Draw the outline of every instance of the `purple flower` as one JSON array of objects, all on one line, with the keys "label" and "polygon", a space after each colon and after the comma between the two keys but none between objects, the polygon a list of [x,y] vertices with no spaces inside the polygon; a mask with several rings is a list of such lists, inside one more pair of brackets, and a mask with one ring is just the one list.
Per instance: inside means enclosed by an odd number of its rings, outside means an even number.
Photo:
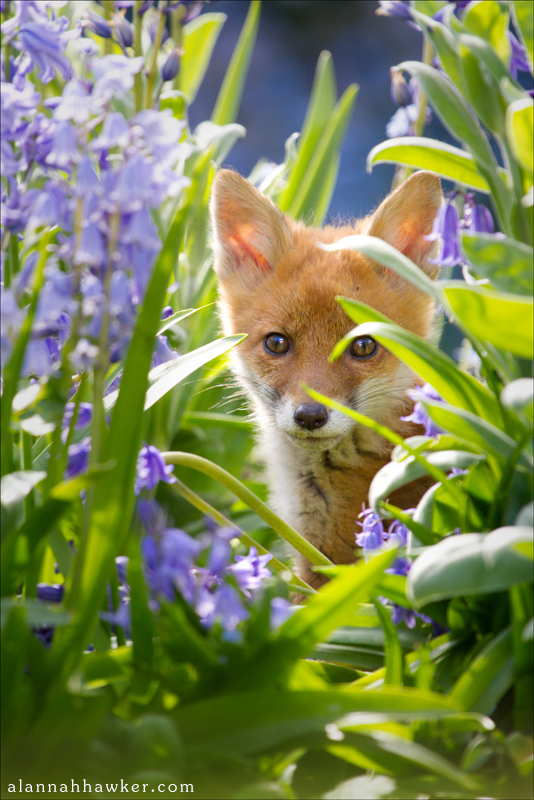
[{"label": "purple flower", "polygon": [[463,469],[455,467],[452,467],[452,468],[448,475],[448,478],[456,477],[457,476],[464,475],[469,473],[469,469]]},{"label": "purple flower", "polygon": [[251,547],[247,556],[235,556],[235,563],[227,569],[235,578],[240,589],[248,596],[252,596],[260,588],[263,581],[271,576],[270,571],[266,568],[266,564],[271,560],[272,554],[259,555],[255,547]]},{"label": "purple flower", "polygon": [[[471,0],[454,0],[454,5],[455,7],[454,12],[455,16],[459,17],[459,11],[463,10],[467,6]],[[433,19],[439,22],[443,22],[445,8],[447,8],[446,5],[441,8],[433,15]]]},{"label": "purple flower", "polygon": [[87,10],[82,18],[82,25],[93,33],[102,38],[111,38],[112,34],[112,30],[106,19],[102,16],[92,11]]},{"label": "purple flower", "polygon": [[173,80],[179,72],[181,53],[177,48],[174,48],[166,60],[162,68],[161,77],[163,82]]},{"label": "purple flower", "polygon": [[45,85],[54,79],[56,70],[60,72],[64,80],[69,80],[72,74],[72,67],[68,58],[63,54],[68,38],[76,34],[75,30],[66,35],[61,32],[70,24],[66,17],[61,17],[54,22],[41,20],[37,22],[28,22],[18,29],[18,43],[14,42],[13,46],[24,51],[38,68],[38,77]]},{"label": "purple flower", "polygon": [[78,125],[83,125],[88,121],[91,115],[100,113],[100,105],[92,96],[90,92],[90,84],[81,80],[73,79],[66,84],[61,97],[55,97],[50,100],[45,101],[44,105],[48,107],[53,106],[54,110],[53,115],[55,120],[62,121],[72,120]]},{"label": "purple flower", "polygon": [[161,320],[165,320],[172,316],[174,313],[173,307],[169,306],[165,306],[167,307],[164,307],[161,313]]},{"label": "purple flower", "polygon": [[46,165],[70,172],[71,166],[79,161],[80,157],[78,147],[78,141],[75,129],[69,120],[64,122],[52,122],[47,132],[47,136],[48,142],[51,146],[44,160]]},{"label": "purple flower", "polygon": [[167,338],[157,334],[154,352],[151,364],[152,368],[153,368],[176,358],[178,354],[176,351],[169,347]]},{"label": "purple flower", "polygon": [[123,244],[133,244],[149,250],[159,250],[161,246],[157,231],[149,211],[145,206],[143,206],[133,213],[129,224],[122,237]]},{"label": "purple flower", "polygon": [[464,210],[464,222],[465,226],[470,232],[479,233],[494,233],[494,225],[491,213],[487,207],[481,204],[472,204],[466,203]]},{"label": "purple flower", "polygon": [[517,75],[518,71],[522,71],[531,73],[532,69],[524,48],[514,34],[509,29],[508,35],[511,46],[511,50],[510,73],[512,74],[513,78],[517,80]]},{"label": "purple flower", "polygon": [[82,231],[81,242],[74,259],[76,264],[85,265],[96,268],[100,268],[106,264],[108,257],[105,240],[97,224],[95,223],[89,223]]},{"label": "purple flower", "polygon": [[413,101],[413,94],[409,84],[406,81],[401,71],[397,70],[390,70],[391,84],[390,93],[392,101],[397,105],[403,107],[409,106]]},{"label": "purple flower", "polygon": [[89,464],[89,457],[91,450],[91,440],[89,436],[81,442],[70,445],[68,451],[68,461],[65,473],[65,478],[68,479],[72,478],[86,471]]},{"label": "purple flower", "polygon": [[130,598],[127,593],[119,587],[120,601],[117,611],[106,612],[100,611],[99,615],[101,619],[108,622],[113,626],[119,626],[123,628],[126,639],[131,639],[131,613]]},{"label": "purple flower", "polygon": [[127,584],[127,574],[129,559],[127,556],[117,556],[115,560],[117,571],[118,580],[120,584]]},{"label": "purple flower", "polygon": [[78,341],[74,349],[69,358],[73,367],[78,370],[89,371],[99,354],[99,348],[91,343],[87,338],[81,338]]},{"label": "purple flower", "polygon": [[400,418],[403,421],[410,421],[416,424],[425,426],[425,436],[436,436],[442,432],[440,429],[429,416],[420,401],[422,399],[434,400],[444,402],[441,397],[431,385],[427,383],[422,387],[417,386],[412,390],[408,390],[409,397],[415,401],[414,409],[411,414]]},{"label": "purple flower", "polygon": [[[156,16],[148,16],[144,25],[150,36],[151,43],[154,44],[159,22]],[[166,27],[163,30],[163,36],[162,34],[161,44],[165,43],[169,37],[169,33]],[[144,8],[143,14],[152,4],[144,3],[139,12],[140,16],[143,8]]]},{"label": "purple flower", "polygon": [[134,27],[125,19],[124,12],[122,13],[116,13],[112,15],[112,23],[115,35],[115,39],[119,45],[123,50],[132,46],[134,37]]},{"label": "purple flower", "polygon": [[363,523],[356,523],[362,526],[362,531],[356,534],[356,544],[362,548],[365,556],[370,551],[374,551],[382,546],[384,542],[384,531],[382,521],[379,515],[370,508],[364,508],[358,516],[363,518]]},{"label": "purple flower", "polygon": [[108,55],[93,61],[93,72],[95,79],[93,94],[94,98],[100,98],[104,101],[108,101],[114,98],[120,99],[134,86],[134,75],[140,71],[145,63],[142,56],[131,58],[120,55]]},{"label": "purple flower", "polygon": [[390,525],[386,534],[383,535],[387,538],[389,544],[393,544],[397,547],[405,547],[407,544],[409,530],[405,525],[398,520],[394,520]]},{"label": "purple flower", "polygon": [[410,7],[400,0],[379,0],[379,4],[380,8],[376,11],[376,15],[388,16],[402,19],[407,21],[412,19]]},{"label": "purple flower", "polygon": [[218,622],[226,632],[230,632],[235,631],[239,624],[249,617],[249,613],[243,605],[236,589],[228,584],[224,584],[211,595],[211,602],[206,602],[207,598],[203,598],[204,602],[197,607],[198,612],[202,623],[205,627],[211,628]]},{"label": "purple flower", "polygon": [[159,543],[153,538],[147,535],[142,542],[142,552],[145,562],[147,581],[152,591],[156,594],[162,594],[170,601],[174,600],[176,588],[187,601],[192,604],[195,594],[195,583],[192,572],[194,565],[194,560],[200,553],[201,545],[186,533],[178,529],[168,529],[161,537]]},{"label": "purple flower", "polygon": [[[75,430],[80,430],[90,423],[92,419],[93,407],[91,403],[81,402],[79,405],[78,413],[75,425]],[[68,402],[65,407],[65,411],[62,422],[62,426],[65,430],[69,427],[74,412],[75,406],[75,402]]]},{"label": "purple flower", "polygon": [[135,494],[138,495],[143,487],[149,490],[154,488],[160,480],[166,483],[172,483],[176,482],[176,478],[171,474],[174,469],[174,465],[167,465],[161,455],[160,451],[154,446],[149,445],[143,447],[139,453],[137,464],[137,472],[135,486]]},{"label": "purple flower", "polygon": [[444,266],[454,266],[463,262],[458,241],[459,217],[458,212],[455,206],[452,202],[447,202],[441,205],[433,224],[432,232],[423,238],[430,241],[440,240],[440,251],[439,256],[435,259],[430,259],[430,262]]},{"label": "purple flower", "polygon": [[60,355],[57,343],[52,337],[48,337],[41,339],[31,339],[26,348],[23,365],[21,373],[24,376],[34,376],[38,378],[51,373],[59,366],[60,359]]},{"label": "purple flower", "polygon": [[411,562],[406,558],[403,557],[395,559],[391,567],[385,570],[386,573],[398,575],[403,576],[407,575],[411,567]]},{"label": "purple flower", "polygon": [[[399,108],[391,118],[386,126],[386,134],[389,138],[393,138],[405,136],[414,136],[416,132],[413,126],[418,117],[419,111],[418,107],[414,102],[404,107]],[[426,109],[424,114],[428,115],[429,109]]]},{"label": "purple flower", "polygon": [[298,607],[282,597],[275,597],[271,599],[270,609],[271,613],[270,620],[270,628],[271,632],[275,631],[288,619],[292,616],[294,612],[298,610]]},{"label": "purple flower", "polygon": [[37,597],[41,600],[50,603],[60,603],[62,600],[64,592],[64,584],[55,584],[37,583]]},{"label": "purple flower", "polygon": [[128,123],[124,117],[120,112],[115,112],[107,115],[104,121],[101,134],[98,138],[91,143],[92,149],[97,150],[110,149],[117,146],[122,147],[126,147],[129,141],[129,135],[130,129]]}]

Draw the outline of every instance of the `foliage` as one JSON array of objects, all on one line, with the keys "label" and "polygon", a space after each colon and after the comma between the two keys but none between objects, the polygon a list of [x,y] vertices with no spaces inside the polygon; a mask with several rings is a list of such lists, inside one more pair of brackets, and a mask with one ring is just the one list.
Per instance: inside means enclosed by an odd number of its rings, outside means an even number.
[{"label": "foliage", "polygon": [[[197,797],[478,797],[528,797],[532,763],[532,465],[531,300],[532,222],[531,101],[516,79],[518,63],[532,66],[531,3],[382,3],[383,9],[421,26],[425,60],[398,66],[418,80],[410,89],[417,116],[412,130],[373,149],[368,165],[393,161],[405,176],[411,168],[430,168],[454,184],[441,230],[443,263],[464,263],[464,281],[429,282],[409,260],[377,240],[358,236],[334,245],[361,250],[430,294],[466,336],[462,365],[351,298],[339,300],[357,326],[335,355],[356,335],[371,335],[437,390],[418,397],[419,412],[440,431],[404,442],[374,421],[358,417],[394,443],[392,461],[375,476],[359,542],[366,556],[350,567],[334,567],[267,507],[260,468],[253,462],[249,421],[234,397],[226,413],[215,410],[225,397],[225,355],[242,337],[217,338],[206,204],[214,174],[245,129],[235,122],[259,21],[260,3],[253,1],[210,120],[191,131],[187,119],[226,17],[195,3],[91,2],[2,3],[2,265],[2,721],[4,782],[108,783],[193,784]],[[281,165],[259,162],[249,179],[290,215],[322,224],[339,168],[339,153],[358,87],[350,86],[338,101],[331,55],[322,53],[301,135],[289,137]],[[332,580],[317,594],[293,575],[283,539],[297,547]],[[436,480],[412,514],[388,504],[390,492],[426,471]],[[457,148],[422,137],[428,102],[461,146]],[[466,188],[489,194],[501,234],[494,231]],[[287,603],[292,592],[309,597],[301,608]],[[520,42],[509,39],[509,12]],[[384,533],[383,518],[398,520]]]}]

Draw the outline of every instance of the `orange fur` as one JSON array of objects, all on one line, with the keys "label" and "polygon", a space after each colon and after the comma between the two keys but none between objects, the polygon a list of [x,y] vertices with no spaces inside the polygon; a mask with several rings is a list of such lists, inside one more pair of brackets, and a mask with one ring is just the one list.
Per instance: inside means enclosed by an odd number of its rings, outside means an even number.
[{"label": "orange fur", "polygon": [[[235,349],[234,368],[251,400],[271,486],[271,502],[277,511],[337,564],[354,561],[356,521],[374,475],[389,459],[391,447],[383,438],[336,412],[329,412],[327,424],[318,432],[305,432],[294,423],[293,413],[299,404],[312,402],[300,385],[305,383],[319,392],[372,417],[406,437],[420,430],[398,419],[409,413],[411,406],[406,390],[418,382],[415,376],[382,346],[370,360],[357,360],[348,351],[332,364],[327,359],[335,345],[354,325],[335,300],[337,294],[359,299],[423,338],[429,335],[434,311],[431,299],[407,282],[361,254],[348,251],[326,252],[317,247],[317,242],[331,243],[356,232],[381,237],[413,259],[433,279],[438,271],[428,260],[436,244],[425,240],[442,200],[439,178],[428,172],[417,172],[386,199],[373,215],[349,225],[310,228],[285,216],[265,196],[234,172],[222,169],[214,183],[211,206],[214,235],[215,267],[219,280],[219,306],[225,334],[246,333],[248,337]],[[284,355],[272,355],[264,345],[266,335],[273,333],[283,334],[292,345]],[[405,508],[414,504],[422,488],[414,485],[390,498]],[[299,573],[314,586],[321,581],[301,559]]]}]

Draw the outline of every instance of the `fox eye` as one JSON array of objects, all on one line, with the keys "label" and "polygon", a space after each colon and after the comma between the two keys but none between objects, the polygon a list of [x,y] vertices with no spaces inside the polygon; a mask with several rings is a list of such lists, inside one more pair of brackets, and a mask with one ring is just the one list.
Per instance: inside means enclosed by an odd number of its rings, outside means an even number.
[{"label": "fox eye", "polygon": [[368,336],[362,336],[354,339],[350,346],[349,350],[351,355],[359,359],[365,359],[369,358],[375,354],[378,348],[377,342],[372,338]]},{"label": "fox eye", "polygon": [[282,334],[276,333],[271,333],[265,337],[264,342],[265,349],[269,352],[278,355],[287,353],[289,349],[290,345],[288,338]]}]

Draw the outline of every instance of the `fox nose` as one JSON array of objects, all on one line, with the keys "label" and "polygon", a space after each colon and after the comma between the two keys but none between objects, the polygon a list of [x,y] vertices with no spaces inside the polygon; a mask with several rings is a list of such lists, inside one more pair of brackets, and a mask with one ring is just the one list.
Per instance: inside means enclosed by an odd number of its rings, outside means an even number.
[{"label": "fox nose", "polygon": [[303,428],[311,431],[321,427],[326,423],[328,415],[327,410],[324,405],[318,403],[308,404],[302,403],[297,408],[294,415],[294,418],[297,424]]}]

